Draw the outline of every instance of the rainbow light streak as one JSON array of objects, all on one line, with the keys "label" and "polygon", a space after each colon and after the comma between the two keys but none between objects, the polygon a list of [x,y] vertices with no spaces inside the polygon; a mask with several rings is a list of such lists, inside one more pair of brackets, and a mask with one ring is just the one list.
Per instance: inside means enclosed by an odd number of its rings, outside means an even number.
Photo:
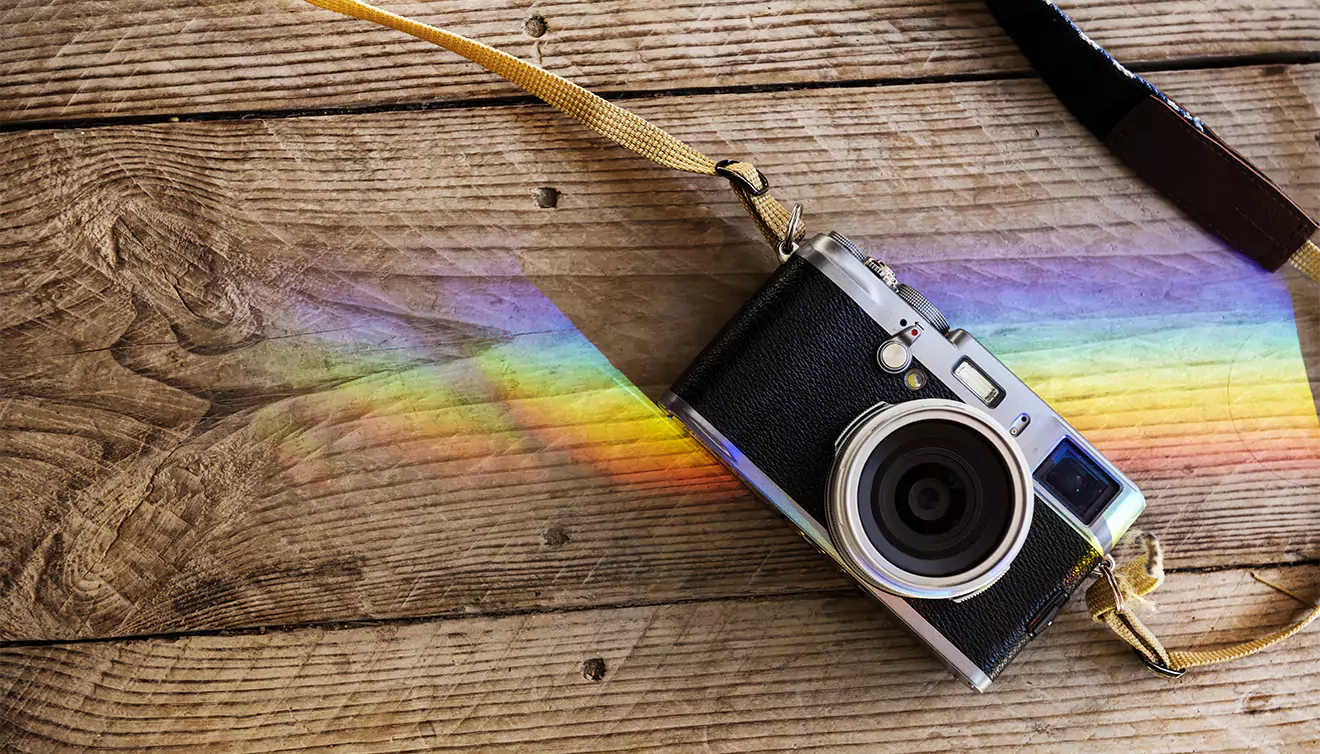
[{"label": "rainbow light streak", "polygon": [[[473,270],[455,270],[455,278],[436,270],[420,284],[427,300],[419,307],[416,288],[385,289],[356,282],[293,307],[281,321],[316,336],[298,340],[262,366],[270,379],[296,382],[300,374],[313,370],[338,385],[286,402],[262,419],[279,442],[280,461],[294,482],[327,483],[424,464],[442,466],[473,489],[511,483],[567,489],[576,481],[632,489],[729,484],[727,475],[609,362],[534,285],[519,275],[472,276]],[[1223,253],[1210,267],[1190,265],[1188,256],[1164,262],[1124,257],[930,264],[898,271],[957,323],[975,334],[1148,492],[1184,483],[1191,474],[1219,480],[1242,475],[1296,476],[1320,457],[1320,432],[1297,340],[1289,295],[1282,281]]]},{"label": "rainbow light streak", "polygon": [[337,386],[285,401],[260,416],[259,435],[278,438],[277,451],[289,484],[336,484],[338,480],[359,480],[365,485],[384,483],[379,475],[422,465],[433,467],[432,479],[444,478],[446,493],[484,487],[553,487],[565,491],[589,482],[613,488],[667,487],[672,491],[685,478],[695,485],[728,483],[713,461],[605,358],[533,284],[521,277],[427,277],[427,287],[440,290],[425,297],[423,318],[401,302],[417,300],[411,293],[381,290],[355,282],[311,300],[298,301],[278,319],[288,327],[315,336],[286,340],[278,357],[263,362],[264,381],[297,383],[309,373]]},{"label": "rainbow light streak", "polygon": [[975,335],[1097,446],[1141,484],[1152,480],[1262,472],[1285,477],[1297,475],[1320,459],[1320,430],[1297,338],[1291,300],[1285,282],[1236,256],[1226,253],[1211,256],[1076,258],[982,262],[956,269],[947,264],[901,271],[906,281],[926,293],[952,320]]}]

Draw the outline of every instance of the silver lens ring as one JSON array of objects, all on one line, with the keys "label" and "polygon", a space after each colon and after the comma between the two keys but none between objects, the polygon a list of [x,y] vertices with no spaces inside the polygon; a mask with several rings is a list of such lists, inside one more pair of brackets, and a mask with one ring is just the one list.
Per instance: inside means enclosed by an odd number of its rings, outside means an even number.
[{"label": "silver lens ring", "polygon": [[[966,404],[942,399],[925,399],[896,405],[880,404],[861,415],[840,437],[835,463],[830,478],[826,508],[831,537],[854,575],[878,588],[900,596],[927,599],[948,599],[969,596],[990,586],[1006,572],[1023,545],[1030,528],[1035,500],[1030,470],[1020,447],[990,415]],[[879,552],[868,535],[862,521],[860,485],[864,466],[884,439],[901,428],[927,421],[951,422],[979,434],[1001,455],[1012,487],[1012,505],[1006,532],[989,556],[962,573],[939,577],[921,575],[899,567]]]}]

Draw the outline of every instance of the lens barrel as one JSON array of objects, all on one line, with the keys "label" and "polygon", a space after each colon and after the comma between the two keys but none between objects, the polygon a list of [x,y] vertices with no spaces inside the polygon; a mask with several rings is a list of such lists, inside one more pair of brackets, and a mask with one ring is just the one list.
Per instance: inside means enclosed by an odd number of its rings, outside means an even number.
[{"label": "lens barrel", "polygon": [[827,507],[831,533],[840,552],[861,578],[884,590],[905,596],[925,598],[954,598],[977,592],[1001,576],[1020,549],[1029,528],[1034,501],[1027,464],[1018,446],[990,416],[966,404],[942,400],[924,400],[873,408],[857,420],[840,440]]}]

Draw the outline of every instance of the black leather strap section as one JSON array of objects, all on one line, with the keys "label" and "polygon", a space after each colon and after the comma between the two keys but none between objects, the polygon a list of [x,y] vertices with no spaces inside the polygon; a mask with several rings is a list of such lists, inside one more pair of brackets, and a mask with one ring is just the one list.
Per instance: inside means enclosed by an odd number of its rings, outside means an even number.
[{"label": "black leather strap section", "polygon": [[1253,164],[1221,140],[1197,118],[1179,106],[1144,79],[1126,69],[1076,27],[1064,13],[1047,0],[985,0],[993,14],[1063,104],[1105,144],[1158,191],[1176,203],[1199,224],[1267,269],[1278,270],[1317,230],[1317,224]]},{"label": "black leather strap section", "polygon": [[987,4],[1001,26],[1014,40],[1032,65],[1056,95],[1082,124],[1103,140],[1122,119],[1141,101],[1149,96],[1164,97],[1153,85],[1125,68],[1082,32],[1062,11],[1046,0],[987,0]]},{"label": "black leather strap section", "polygon": [[1146,97],[1105,138],[1106,145],[1153,187],[1178,205],[1198,223],[1269,270],[1278,270],[1317,230],[1317,224],[1255,166],[1222,141],[1209,129],[1196,129],[1162,101]]}]

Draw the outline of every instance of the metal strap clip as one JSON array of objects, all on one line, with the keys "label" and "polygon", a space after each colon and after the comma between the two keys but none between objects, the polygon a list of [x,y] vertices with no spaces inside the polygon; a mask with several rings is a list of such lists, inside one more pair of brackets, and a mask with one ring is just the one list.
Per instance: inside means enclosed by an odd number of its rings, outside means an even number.
[{"label": "metal strap clip", "polygon": [[1126,607],[1124,598],[1115,574],[1116,563],[1111,555],[1106,554],[1096,568],[1111,590],[1115,606],[1113,611],[1119,615],[1125,614]]},{"label": "metal strap clip", "polygon": [[1149,669],[1157,675],[1169,678],[1178,678],[1185,674],[1186,670],[1181,670],[1168,667],[1152,660],[1143,653],[1134,647],[1133,652],[1143,663]]},{"label": "metal strap clip", "polygon": [[781,264],[788,261],[796,250],[798,246],[796,239],[801,231],[801,227],[803,211],[801,204],[794,206],[787,224],[784,236],[776,246],[776,254]]},{"label": "metal strap clip", "polygon": [[759,197],[764,195],[769,191],[770,183],[763,173],[757,168],[757,177],[761,185],[759,187],[752,184],[748,178],[739,172],[729,169],[733,165],[742,162],[738,160],[721,160],[715,166],[715,172],[730,181],[734,186],[736,190],[750,197]]}]

